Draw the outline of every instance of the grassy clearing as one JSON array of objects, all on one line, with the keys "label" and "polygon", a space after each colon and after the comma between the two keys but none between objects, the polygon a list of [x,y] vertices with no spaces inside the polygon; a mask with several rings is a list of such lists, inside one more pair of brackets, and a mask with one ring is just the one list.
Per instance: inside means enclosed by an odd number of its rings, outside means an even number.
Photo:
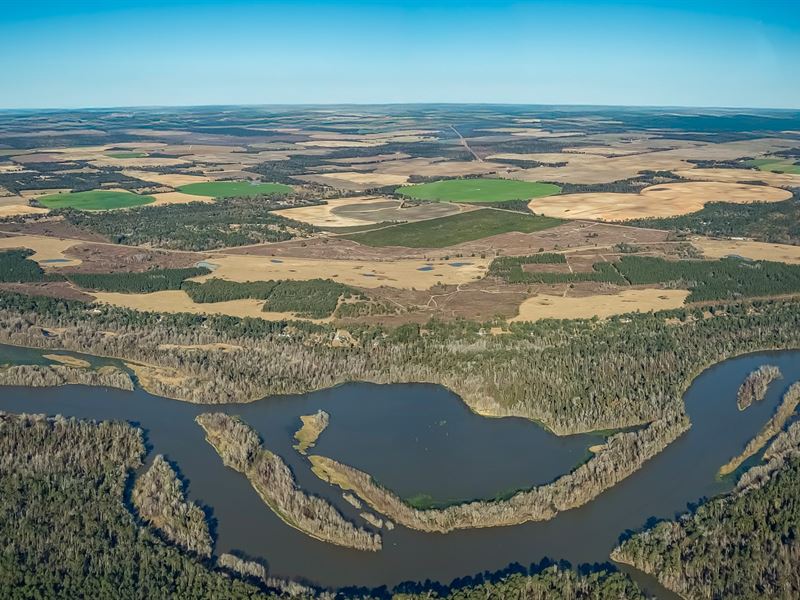
[{"label": "grassy clearing", "polygon": [[488,209],[480,209],[450,216],[411,223],[407,223],[372,231],[343,236],[359,243],[370,246],[398,246],[414,248],[440,248],[513,231],[524,233],[530,233],[550,228],[563,223],[559,219]]},{"label": "grassy clearing", "polygon": [[139,195],[127,192],[95,190],[91,191],[48,195],[37,198],[38,202],[49,209],[69,208],[94,211],[133,207],[152,203],[156,200],[151,196]]},{"label": "grassy clearing", "polygon": [[746,163],[750,166],[755,167],[762,171],[766,171],[778,173],[800,174],[800,165],[789,159],[763,158],[765,159],[759,159],[751,160]]},{"label": "grassy clearing", "polygon": [[246,181],[220,181],[216,182],[193,183],[178,187],[179,191],[189,194],[218,198],[231,197],[249,197],[262,195],[285,194],[292,192],[292,188],[287,185],[275,183],[262,183]]},{"label": "grassy clearing", "polygon": [[560,187],[553,184],[489,178],[475,178],[473,179],[453,179],[402,187],[396,190],[396,193],[413,199],[452,202],[502,202],[514,200],[525,200],[557,194],[561,191]]}]

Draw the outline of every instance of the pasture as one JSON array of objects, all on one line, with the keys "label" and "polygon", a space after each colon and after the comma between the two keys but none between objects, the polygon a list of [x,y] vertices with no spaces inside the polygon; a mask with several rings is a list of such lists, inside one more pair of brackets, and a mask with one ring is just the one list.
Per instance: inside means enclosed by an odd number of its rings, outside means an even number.
[{"label": "pasture", "polygon": [[265,183],[245,181],[217,181],[215,182],[206,182],[192,183],[180,186],[178,190],[186,194],[216,198],[235,197],[240,197],[279,194],[286,194],[292,192],[292,188],[288,185],[273,183]]},{"label": "pasture", "polygon": [[761,170],[776,173],[783,173],[800,175],[800,164],[790,159],[767,158],[750,160],[747,164]]},{"label": "pasture", "polygon": [[156,200],[151,196],[139,195],[123,191],[92,190],[93,191],[52,194],[37,198],[38,202],[49,209],[66,208],[94,211],[134,207],[152,203]]},{"label": "pasture", "polygon": [[500,202],[514,200],[527,200],[556,194],[562,191],[560,187],[553,184],[489,178],[477,178],[473,179],[453,179],[402,187],[396,190],[397,194],[410,198],[421,200],[452,202]]}]

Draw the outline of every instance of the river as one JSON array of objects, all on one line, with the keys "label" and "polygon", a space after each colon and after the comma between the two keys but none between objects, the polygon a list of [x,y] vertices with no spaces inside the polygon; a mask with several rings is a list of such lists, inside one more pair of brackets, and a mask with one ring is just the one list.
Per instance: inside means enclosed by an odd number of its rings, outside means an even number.
[{"label": "river", "polygon": [[[306,459],[292,448],[301,416],[322,409],[330,414],[330,425],[311,452],[325,455],[373,474],[376,480],[407,498],[423,496],[440,503],[497,496],[552,480],[589,458],[588,447],[603,442],[601,435],[554,436],[532,422],[515,418],[491,419],[472,414],[456,395],[438,386],[423,384],[385,385],[354,383],[308,394],[272,397],[248,404],[203,406],[162,398],[144,392],[74,386],[54,388],[0,387],[0,410],[128,421],[144,429],[149,452],[148,463],[159,452],[175,465],[188,485],[189,497],[211,510],[216,541],[215,553],[232,552],[267,563],[271,575],[330,587],[395,585],[402,582],[431,580],[446,583],[458,577],[503,569],[515,562],[526,566],[547,559],[578,564],[608,563],[610,551],[624,532],[640,528],[653,518],[671,518],[692,504],[731,489],[734,478],[717,479],[717,469],[739,451],[771,416],[786,388],[800,377],[800,351],[744,355],[709,368],[693,381],[684,398],[693,427],[639,471],[582,508],[568,511],[549,521],[509,527],[428,534],[397,527],[393,532],[383,531],[384,547],[378,554],[348,550],[311,539],[280,521],[263,503],[244,476],[225,467],[193,419],[198,413],[218,410],[239,415],[260,433],[266,446],[288,462],[302,488],[330,499],[347,517],[357,520],[357,511],[342,499],[340,491],[315,478]],[[749,372],[763,364],[779,365],[785,377],[771,385],[765,400],[742,412],[736,408],[736,390]],[[46,363],[39,351],[0,345],[0,362]],[[632,572],[641,585],[661,597],[673,597],[643,575]],[[93,364],[116,363],[93,358]]]}]

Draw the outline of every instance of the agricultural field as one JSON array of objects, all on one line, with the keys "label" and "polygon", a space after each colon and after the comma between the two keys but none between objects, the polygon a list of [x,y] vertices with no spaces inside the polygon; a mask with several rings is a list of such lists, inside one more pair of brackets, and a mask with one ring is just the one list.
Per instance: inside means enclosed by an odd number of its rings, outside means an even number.
[{"label": "agricultural field", "polygon": [[562,223],[557,219],[490,209],[480,209],[451,216],[392,226],[344,236],[349,239],[370,246],[397,246],[413,248],[442,248],[510,232],[531,233],[548,229]]},{"label": "agricultural field", "polygon": [[[262,298],[237,298],[201,303],[188,296],[180,278],[161,289],[158,270],[208,268],[213,272],[186,279],[200,283],[215,278],[240,284],[326,280],[358,290],[367,300],[344,299],[332,314],[328,297],[324,317],[358,323],[422,323],[431,317],[484,319],[609,318],[621,311],[653,311],[692,303],[699,292],[669,281],[632,286],[617,269],[629,252],[648,258],[686,261],[721,260],[732,254],[756,261],[796,263],[799,176],[790,169],[800,150],[800,128],[769,129],[770,121],[761,119],[757,136],[748,129],[751,119],[723,114],[679,117],[654,111],[645,117],[633,110],[583,111],[578,116],[534,107],[406,107],[358,111],[306,109],[294,114],[258,107],[226,113],[213,110],[140,111],[131,121],[120,121],[110,113],[52,113],[41,121],[15,114],[13,125],[0,114],[0,248],[27,250],[48,277],[38,282],[3,282],[6,289],[82,298],[140,309],[265,318],[313,318],[294,311],[264,310]],[[152,272],[136,290],[99,289],[97,275]],[[539,252],[565,257],[561,264],[528,263],[504,271],[496,260],[535,256]],[[751,293],[734,272],[721,270],[733,288],[718,294]],[[90,128],[61,127],[78,115]],[[287,285],[288,295],[301,293]]]},{"label": "agricultural field", "polygon": [[89,210],[93,211],[119,209],[145,205],[156,201],[154,197],[146,195],[139,195],[121,191],[98,191],[75,192],[40,196],[36,199],[38,203],[49,209],[68,208],[79,210]]},{"label": "agricultural field", "polygon": [[783,173],[796,175],[800,175],[800,161],[789,159],[784,159],[765,158],[748,161],[747,164],[760,170],[776,173]]},{"label": "agricultural field", "polygon": [[290,193],[293,189],[289,186],[275,183],[262,183],[247,181],[219,181],[218,182],[192,183],[177,187],[179,191],[188,194],[200,196],[205,196],[217,198],[232,197],[242,197]]},{"label": "agricultural field", "polygon": [[553,184],[484,178],[462,179],[445,180],[410,186],[404,186],[396,190],[397,195],[420,200],[451,202],[480,203],[490,203],[514,200],[525,200],[558,194],[562,189],[558,186]]}]

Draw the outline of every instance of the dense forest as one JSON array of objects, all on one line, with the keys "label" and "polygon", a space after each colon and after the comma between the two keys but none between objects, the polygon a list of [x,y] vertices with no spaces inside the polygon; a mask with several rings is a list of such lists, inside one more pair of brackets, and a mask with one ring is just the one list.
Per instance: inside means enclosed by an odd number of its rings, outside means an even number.
[{"label": "dense forest", "polygon": [[[63,348],[174,368],[183,376],[177,382],[165,381],[157,393],[203,403],[239,402],[272,394],[294,393],[328,387],[347,381],[440,383],[458,393],[471,408],[484,414],[521,416],[534,419],[560,434],[630,426],[650,422],[682,406],[681,395],[691,379],[706,366],[738,354],[757,350],[800,346],[800,309],[796,300],[759,301],[712,306],[706,311],[698,309],[627,315],[601,322],[587,320],[512,323],[506,336],[480,335],[490,324],[461,321],[431,321],[422,327],[387,330],[377,326],[353,325],[349,330],[354,344],[338,347],[332,343],[337,331],[333,326],[301,322],[274,322],[218,316],[145,313],[107,306],[88,306],[80,302],[6,293],[0,293],[0,341],[42,348]],[[224,343],[242,347],[231,351],[197,348],[189,350],[163,344],[182,345]],[[97,334],[98,330],[114,332],[114,336]],[[61,333],[42,335],[43,328]]]},{"label": "dense forest", "polygon": [[759,600],[765,598],[793,600],[800,596],[800,479],[800,424],[796,424],[775,440],[765,454],[766,464],[754,467],[743,475],[736,490],[728,495],[708,501],[676,521],[665,521],[626,540],[612,554],[614,560],[628,563],[657,577],[662,584],[688,599],[724,598],[734,600]]},{"label": "dense forest", "polygon": [[267,242],[276,242],[309,235],[317,229],[307,224],[294,221],[274,214],[274,210],[296,205],[294,201],[270,200],[258,197],[221,199],[214,202],[197,202],[144,207],[122,211],[98,211],[94,212],[62,209],[53,213],[62,215],[71,224],[104,236],[115,243],[130,245],[146,245],[179,250],[199,251]]},{"label": "dense forest", "polygon": [[0,282],[40,282],[48,279],[48,277],[44,272],[37,262],[29,258],[34,253],[30,250],[12,249],[13,250],[0,251]]},{"label": "dense forest", "polygon": [[0,385],[15,386],[48,387],[72,384],[109,387],[132,391],[134,387],[133,381],[128,373],[116,367],[108,365],[97,369],[77,367],[64,365],[0,365]]},{"label": "dense forest", "polygon": [[755,261],[733,257],[716,260],[668,260],[658,257],[626,255],[615,263],[599,262],[594,264],[591,272],[566,272],[562,273],[527,271],[523,267],[529,264],[558,264],[551,254],[545,254],[517,257],[500,257],[493,260],[487,273],[510,283],[573,283],[583,281],[605,282],[620,285],[660,285],[691,290],[686,302],[729,300],[740,298],[787,294],[800,292],[800,266],[763,260]]},{"label": "dense forest", "polygon": [[212,278],[200,284],[193,282],[185,282],[183,287],[192,300],[199,303],[217,302],[249,298],[252,299],[265,300],[264,311],[289,312],[313,318],[324,318],[330,316],[337,307],[340,298],[365,298],[361,292],[349,286],[327,279],[295,280],[277,280],[246,282],[234,282],[216,278]]},{"label": "dense forest", "polygon": [[699,211],[680,216],[664,218],[649,218],[626,221],[625,225],[670,230],[685,231],[705,235],[727,237],[746,237],[772,243],[800,244],[800,192],[795,191],[794,198],[782,202],[768,203],[751,203],[745,204],[718,202],[710,203]]},{"label": "dense forest", "polygon": [[210,273],[209,269],[201,267],[178,269],[154,269],[142,272],[90,273],[72,273],[66,276],[71,281],[84,289],[107,292],[134,293],[150,293],[158,291],[180,289],[185,279]]}]

